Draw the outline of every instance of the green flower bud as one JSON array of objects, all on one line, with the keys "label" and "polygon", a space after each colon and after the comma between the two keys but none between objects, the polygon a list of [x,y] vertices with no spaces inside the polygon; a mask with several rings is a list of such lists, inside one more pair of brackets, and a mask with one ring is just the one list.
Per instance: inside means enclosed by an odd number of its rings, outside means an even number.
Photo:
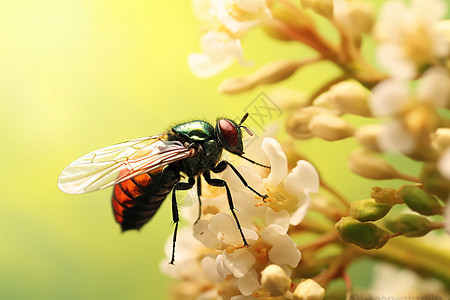
[{"label": "green flower bud", "polygon": [[434,215],[442,213],[442,207],[434,196],[425,191],[424,189],[419,186],[415,185],[408,185],[402,187],[398,193],[398,194],[402,199],[405,204],[411,209],[423,215]]},{"label": "green flower bud", "polygon": [[362,248],[367,250],[380,248],[388,241],[389,237],[389,233],[381,228],[372,223],[364,223],[354,219],[350,217],[344,217],[335,225],[339,235],[340,239],[346,242],[352,243]]},{"label": "green flower bud", "polygon": [[373,199],[366,199],[362,200],[359,200],[352,203],[349,212],[349,216],[362,222],[371,221],[375,221],[384,217],[388,213],[392,206],[387,204],[379,203]]},{"label": "green flower bud", "polygon": [[433,194],[442,199],[447,199],[450,194],[450,181],[443,178],[439,171],[437,169],[435,163],[425,163],[423,167],[422,172],[420,176],[420,179],[424,187]]},{"label": "green flower bud", "polygon": [[423,236],[433,229],[435,228],[432,222],[425,217],[420,215],[410,214],[402,214],[394,217],[389,218],[385,221],[385,225],[391,232],[396,233],[402,233],[402,235],[409,237],[419,237]]}]

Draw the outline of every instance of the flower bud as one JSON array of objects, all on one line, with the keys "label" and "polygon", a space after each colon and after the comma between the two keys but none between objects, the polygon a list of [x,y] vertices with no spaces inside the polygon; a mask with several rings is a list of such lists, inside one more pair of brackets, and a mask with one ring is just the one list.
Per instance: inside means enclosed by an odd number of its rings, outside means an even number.
[{"label": "flower bud", "polygon": [[442,213],[442,207],[434,196],[425,191],[424,189],[419,186],[415,185],[406,185],[401,188],[398,194],[402,199],[405,204],[411,209],[423,215],[434,215]]},{"label": "flower bud", "polygon": [[397,178],[399,175],[398,171],[391,165],[384,160],[372,154],[366,149],[360,149],[356,150],[351,154],[349,163],[350,163],[349,167],[351,171],[363,177],[379,180]]},{"label": "flower bud", "polygon": [[361,222],[350,217],[343,217],[335,226],[338,232],[340,239],[346,242],[354,244],[362,248],[367,250],[380,248],[386,243],[389,238],[389,233],[381,228],[372,223],[368,222]]},{"label": "flower bud", "polygon": [[325,293],[325,291],[323,287],[318,284],[318,283],[311,279],[306,279],[298,284],[293,294],[294,298],[294,300],[320,300],[324,299]]},{"label": "flower bud", "polygon": [[420,179],[424,187],[433,194],[442,199],[447,199],[450,194],[450,180],[445,179],[437,169],[436,163],[425,163],[423,167],[421,172]]},{"label": "flower bud", "polygon": [[450,147],[448,147],[442,154],[439,158],[438,162],[437,163],[437,169],[438,169],[440,173],[445,179],[450,180]]},{"label": "flower bud", "polygon": [[414,214],[403,214],[391,217],[385,220],[385,225],[391,232],[396,233],[402,233],[402,235],[409,237],[420,237],[426,235],[430,230],[434,229],[433,223],[423,216]]},{"label": "flower bud", "polygon": [[225,79],[218,87],[218,92],[229,94],[235,94],[250,90],[261,84],[273,84],[288,78],[296,72],[304,63],[297,61],[277,61],[275,62],[271,62],[263,66],[250,75],[242,77],[234,77]]},{"label": "flower bud", "polygon": [[302,108],[298,110],[287,120],[286,125],[286,129],[289,134],[295,138],[300,139],[306,139],[314,137],[309,128],[309,122],[314,116],[327,111],[326,109],[318,107],[310,106],[308,107]]},{"label": "flower bud", "polygon": [[264,19],[264,22],[262,23],[265,33],[273,38],[284,41],[296,40],[295,36],[285,29],[288,26],[296,29],[302,31],[309,31],[314,28],[312,21],[309,16],[305,13],[297,10],[293,10],[289,7],[285,5],[274,5],[269,9],[271,10],[272,18]]},{"label": "flower bud", "polygon": [[339,6],[335,5],[334,15],[337,22],[351,33],[354,38],[359,37],[362,33],[366,33],[370,32],[374,22],[374,13],[372,5],[369,3],[358,1],[360,2],[355,1],[351,2],[345,1],[339,2]]},{"label": "flower bud", "polygon": [[349,212],[349,216],[362,222],[371,221],[375,221],[384,217],[388,213],[392,206],[387,204],[379,203],[373,199],[367,199],[363,200],[359,200],[352,203]]},{"label": "flower bud", "polygon": [[[438,21],[437,26],[435,26],[435,30],[438,35],[442,40],[443,47],[440,48],[446,49],[450,49],[450,20],[448,19],[444,19],[446,20],[442,20]],[[443,52],[447,52],[447,57],[449,57],[450,56],[448,52],[449,51],[441,51]]]},{"label": "flower bud", "polygon": [[373,187],[372,190],[371,196],[376,202],[389,205],[392,206],[395,204],[401,204],[403,203],[401,198],[397,195],[397,191],[393,188],[389,188]]},{"label": "flower bud", "polygon": [[334,101],[332,96],[330,92],[326,92],[321,94],[316,98],[314,99],[313,104],[314,106],[323,108],[337,115],[341,114],[340,113],[335,102]]},{"label": "flower bud", "polygon": [[376,124],[372,124],[374,125],[369,125],[363,126],[357,129],[355,133],[355,137],[362,145],[370,150],[377,152],[380,152],[381,150],[378,143],[378,139],[383,129],[382,125]]},{"label": "flower bud", "polygon": [[331,18],[333,15],[333,1],[331,0],[300,0],[301,3],[304,8],[311,8],[314,12],[327,18]]},{"label": "flower bud", "polygon": [[272,264],[266,267],[261,273],[261,281],[262,287],[272,294],[274,296],[282,296],[289,290],[291,283],[291,279],[287,276],[285,272],[280,266]]},{"label": "flower bud", "polygon": [[368,101],[369,95],[366,89],[365,89],[359,84],[355,82],[349,81],[345,81],[335,85],[330,88],[330,92],[337,106],[341,113],[347,113],[366,117],[371,116],[371,113],[368,105]]},{"label": "flower bud", "polygon": [[435,150],[439,153],[441,153],[450,146],[450,128],[439,128],[432,134],[431,135],[431,141],[433,149]]},{"label": "flower bud", "polygon": [[330,113],[321,113],[311,118],[311,120],[308,127],[313,135],[322,139],[330,141],[334,141],[344,139],[353,135],[354,127],[346,122],[346,121]]}]

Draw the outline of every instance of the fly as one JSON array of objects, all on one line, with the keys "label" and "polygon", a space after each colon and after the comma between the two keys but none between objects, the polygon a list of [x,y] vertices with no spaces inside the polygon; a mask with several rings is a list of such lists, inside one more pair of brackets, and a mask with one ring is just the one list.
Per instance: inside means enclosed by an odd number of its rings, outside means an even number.
[{"label": "fly", "polygon": [[[248,116],[247,112],[238,124],[230,119],[221,118],[217,120],[214,128],[210,123],[200,120],[183,123],[173,126],[168,132],[153,136],[136,139],[110,146],[90,153],[74,161],[61,172],[58,181],[58,186],[61,191],[71,194],[81,194],[113,186],[112,206],[115,219],[120,225],[122,230],[139,229],[152,218],[168,194],[172,191],[172,215],[175,226],[174,230],[172,256],[170,264],[174,264],[175,258],[175,248],[179,219],[176,195],[176,190],[190,190],[197,181],[197,192],[199,204],[199,212],[198,221],[201,215],[201,176],[210,186],[225,187],[229,206],[243,241],[245,247],[249,247],[235,212],[230,190],[225,180],[210,177],[212,173],[221,173],[229,166],[245,186],[264,200],[268,196],[261,194],[248,185],[245,179],[232,164],[225,160],[221,160],[223,149],[262,167],[271,168],[243,156],[242,128],[251,135],[251,131],[242,124]],[[188,179],[186,182],[179,181],[184,173]]]}]

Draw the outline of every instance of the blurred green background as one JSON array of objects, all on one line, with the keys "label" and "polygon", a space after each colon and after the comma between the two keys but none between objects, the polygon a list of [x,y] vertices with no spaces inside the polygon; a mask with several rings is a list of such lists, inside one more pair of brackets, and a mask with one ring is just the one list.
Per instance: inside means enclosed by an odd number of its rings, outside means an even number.
[{"label": "blurred green background", "polygon": [[[212,121],[219,115],[239,116],[243,110],[261,91],[270,91],[270,87],[261,87],[237,96],[218,95],[216,88],[223,78],[251,72],[236,65],[215,78],[203,80],[194,77],[187,68],[187,57],[190,52],[199,51],[198,24],[193,15],[190,1],[166,0],[0,0],[0,108],[2,170],[0,174],[1,190],[0,223],[0,299],[165,299],[168,292],[169,280],[160,273],[158,265],[163,256],[164,241],[172,234],[170,203],[166,202],[152,221],[139,232],[122,233],[113,219],[110,203],[111,189],[83,195],[66,195],[58,190],[56,183],[60,171],[75,159],[93,150],[126,140],[160,133],[179,120],[202,118]],[[274,59],[286,59],[310,56],[313,52],[299,45],[267,40],[261,30],[254,30],[244,40],[245,57],[259,65]],[[311,153],[324,154],[321,160],[315,162],[323,175],[328,178],[347,165],[346,157],[353,142],[335,142],[332,156],[326,154],[328,143],[317,141],[304,146]],[[338,73],[323,63],[311,68],[307,68],[280,85],[310,91]],[[354,190],[355,175],[341,176],[331,183],[353,199],[367,197],[370,181],[364,181]],[[343,159],[335,160],[341,151]]]}]

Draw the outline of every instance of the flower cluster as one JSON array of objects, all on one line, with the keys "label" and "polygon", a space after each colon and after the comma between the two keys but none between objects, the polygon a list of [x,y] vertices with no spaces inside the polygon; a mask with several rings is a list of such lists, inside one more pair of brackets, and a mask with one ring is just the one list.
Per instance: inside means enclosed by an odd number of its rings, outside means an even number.
[{"label": "flower cluster", "polygon": [[[300,52],[298,59],[280,58],[257,68],[249,74],[225,79],[217,88],[220,92],[232,95],[278,83],[289,78],[294,82],[297,74],[306,68],[313,68],[318,62],[325,62],[340,74],[324,82],[318,77],[319,86],[306,97],[298,97],[298,93],[277,91],[274,101],[291,98],[285,110],[289,113],[284,124],[289,137],[282,141],[286,156],[273,138],[263,141],[262,150],[268,157],[272,170],[265,179],[247,166],[239,169],[252,187],[268,195],[268,199],[255,199],[254,194],[243,186],[232,172],[224,171],[223,178],[229,183],[245,237],[252,246],[245,248],[233,217],[228,213],[226,194],[214,188],[208,188],[203,201],[201,220],[195,223],[198,206],[185,210],[186,217],[193,225],[193,233],[185,237],[187,246],[179,246],[176,271],[170,270],[199,299],[239,299],[252,298],[324,299],[324,289],[333,279],[344,278],[345,290],[340,298],[350,297],[352,290],[351,279],[346,272],[347,267],[359,256],[373,257],[407,267],[420,274],[437,278],[450,291],[450,258],[446,249],[424,244],[422,239],[408,239],[444,229],[450,232],[450,20],[444,19],[448,8],[445,0],[387,0],[377,9],[369,0],[302,0],[298,1],[244,0],[194,1],[194,9],[202,25],[202,53],[192,53],[188,60],[193,73],[200,77],[214,76],[237,60],[242,66],[250,66],[244,59],[242,41],[250,28],[261,27],[270,41],[298,43],[313,50],[314,56],[306,57]],[[380,188],[375,182],[371,191],[358,191],[357,195],[368,194],[364,199],[347,199],[329,183],[321,179],[319,193],[311,202],[309,194],[318,192],[318,174],[296,147],[295,140],[314,142],[314,137],[328,142],[355,139],[357,147],[349,154],[349,171],[371,180],[399,179],[403,181],[384,182]],[[373,62],[363,46],[369,41],[375,45],[375,57]],[[296,243],[303,234],[312,234],[316,238],[306,244]],[[337,254],[323,254],[320,250],[329,245],[338,246]],[[332,39],[323,34],[323,28],[329,28],[338,38]],[[314,160],[325,154],[325,150],[309,155]],[[420,175],[412,173],[413,168],[420,168]],[[401,165],[392,157],[403,157]],[[422,259],[411,261],[411,254]],[[345,170],[339,170],[339,176],[344,176]],[[328,151],[334,151],[331,142]],[[450,238],[445,233],[440,238]]]},{"label": "flower cluster", "polygon": [[264,0],[254,1],[218,0],[195,0],[193,3],[194,13],[202,23],[202,27],[203,33],[201,39],[202,53],[192,53],[188,58],[188,63],[192,71],[199,77],[203,78],[213,76],[224,70],[236,60],[243,66],[250,66],[251,64],[243,59],[243,52],[241,44],[241,39],[249,29],[256,26],[261,23],[261,19],[271,17],[270,11],[267,7]]},{"label": "flower cluster", "polygon": [[[245,187],[231,170],[226,170],[222,176],[228,183],[236,209],[236,215],[242,227],[246,240],[250,243],[250,247],[243,247],[243,242],[233,217],[229,212],[227,196],[223,189],[204,187],[201,199],[202,203],[201,219],[196,222],[198,215],[198,201],[192,198],[193,206],[183,208],[184,219],[192,225],[193,232],[186,228],[180,234],[180,238],[177,244],[176,266],[168,265],[166,260],[161,265],[165,272],[183,281],[183,285],[192,285],[187,291],[197,290],[190,296],[196,299],[216,299],[220,296],[224,299],[245,299],[245,296],[259,297],[271,295],[282,296],[293,292],[290,278],[292,271],[300,262],[301,254],[296,243],[288,234],[290,225],[298,225],[304,217],[310,202],[310,193],[317,193],[319,185],[318,175],[314,167],[304,160],[298,161],[297,166],[288,173],[286,157],[279,144],[274,139],[266,138],[262,143],[262,149],[270,161],[271,170],[267,178],[262,178],[247,167],[243,166],[238,169],[251,186],[268,194],[268,199],[256,199],[254,193]],[[167,246],[168,258],[171,253],[170,240]]]}]

